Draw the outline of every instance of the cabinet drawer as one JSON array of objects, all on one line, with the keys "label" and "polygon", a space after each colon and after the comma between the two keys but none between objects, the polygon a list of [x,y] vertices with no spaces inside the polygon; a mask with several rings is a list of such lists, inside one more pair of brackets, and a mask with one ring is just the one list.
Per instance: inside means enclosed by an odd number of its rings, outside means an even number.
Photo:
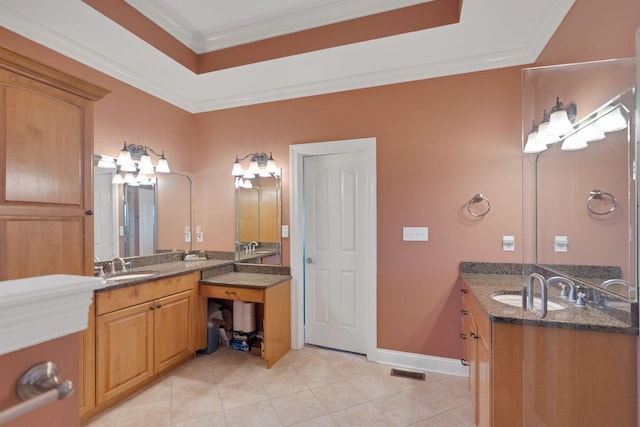
[{"label": "cabinet drawer", "polygon": [[198,284],[199,276],[198,272],[181,275],[116,289],[110,291],[100,292],[96,294],[96,314],[100,315],[131,306],[192,289]]},{"label": "cabinet drawer", "polygon": [[239,300],[249,302],[253,302],[264,303],[264,290],[260,289],[239,288],[237,287],[223,286],[201,285],[200,294],[203,297],[224,299],[231,300]]}]

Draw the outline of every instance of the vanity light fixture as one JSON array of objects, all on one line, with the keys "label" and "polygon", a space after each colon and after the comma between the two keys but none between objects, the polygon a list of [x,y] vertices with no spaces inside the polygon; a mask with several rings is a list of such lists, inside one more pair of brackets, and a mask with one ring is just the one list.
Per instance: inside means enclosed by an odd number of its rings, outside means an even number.
[{"label": "vanity light fixture", "polygon": [[[151,185],[155,182],[146,175],[157,173],[170,173],[170,168],[163,151],[159,154],[151,148],[143,145],[127,144],[125,140],[123,148],[120,152],[117,160],[108,156],[102,156],[96,167],[103,168],[116,168],[118,173],[115,174],[112,181],[113,184],[121,184],[126,183],[130,185]],[[159,157],[157,166],[153,166],[149,152]],[[124,177],[120,173],[125,173]],[[133,173],[137,173],[136,177]]]},{"label": "vanity light fixture", "polygon": [[523,150],[527,154],[535,154],[546,150],[547,145],[562,141],[561,149],[565,151],[582,149],[588,147],[588,142],[597,141],[603,139],[607,133],[625,129],[628,125],[628,110],[620,101],[619,97],[613,99],[573,125],[576,118],[577,108],[573,103],[566,107],[557,96],[556,104],[551,110],[551,114],[547,114],[547,109],[544,110],[542,122],[536,127],[535,121],[531,130],[527,137],[527,141]]},{"label": "vanity light fixture", "polygon": [[[239,177],[245,181],[253,179],[257,176],[264,177],[272,176],[278,174],[278,169],[273,158],[272,153],[267,154],[263,152],[261,153],[250,153],[240,159],[237,155],[232,169],[232,176]],[[250,164],[248,169],[243,169],[241,162],[250,157]]]}]

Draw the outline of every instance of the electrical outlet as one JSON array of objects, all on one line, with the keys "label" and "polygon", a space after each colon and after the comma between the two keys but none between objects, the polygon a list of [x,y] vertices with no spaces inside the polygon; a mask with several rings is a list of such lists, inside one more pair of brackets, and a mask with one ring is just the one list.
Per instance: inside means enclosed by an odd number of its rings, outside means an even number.
[{"label": "electrical outlet", "polygon": [[428,227],[403,227],[403,241],[428,241]]},{"label": "electrical outlet", "polygon": [[184,235],[185,242],[189,243],[190,241],[191,243],[191,233],[189,232],[185,232]]},{"label": "electrical outlet", "polygon": [[203,243],[204,241],[203,232],[201,231],[197,231],[196,234],[196,241],[199,243]]}]

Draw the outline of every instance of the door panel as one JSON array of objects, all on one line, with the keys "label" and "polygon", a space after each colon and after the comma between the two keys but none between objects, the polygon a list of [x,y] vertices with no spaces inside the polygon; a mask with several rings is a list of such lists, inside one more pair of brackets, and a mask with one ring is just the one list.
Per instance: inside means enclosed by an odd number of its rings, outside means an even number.
[{"label": "door panel", "polygon": [[311,157],[305,158],[304,165],[305,234],[306,238],[305,255],[308,259],[305,270],[306,343],[362,353],[366,353],[366,283],[362,282],[366,251],[361,243],[362,237],[359,226],[367,221],[366,210],[360,207],[365,203],[363,181],[360,176],[363,165],[358,153],[343,154]]}]

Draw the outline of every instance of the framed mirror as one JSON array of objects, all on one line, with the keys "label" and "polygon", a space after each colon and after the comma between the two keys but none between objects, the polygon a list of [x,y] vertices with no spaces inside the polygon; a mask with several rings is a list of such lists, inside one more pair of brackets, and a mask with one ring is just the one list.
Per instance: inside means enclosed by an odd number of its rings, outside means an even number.
[{"label": "framed mirror", "polygon": [[253,263],[281,265],[281,240],[280,236],[281,222],[281,179],[278,174],[264,177],[257,176],[249,181],[251,185],[239,185],[240,178],[235,179],[235,203],[236,225],[235,262]]},{"label": "framed mirror", "polygon": [[[111,183],[116,170],[94,167],[94,255],[96,260],[107,261],[119,256],[124,257],[139,256],[174,250],[192,250],[191,242],[185,242],[185,228],[191,229],[192,221],[192,182],[190,176],[175,172],[156,175],[150,183],[143,185],[115,184]],[[102,156],[96,154],[94,164],[96,165]]]},{"label": "framed mirror", "polygon": [[[637,239],[636,126],[636,74],[637,62],[636,58],[524,70],[523,124],[544,118],[544,109],[549,113],[559,101],[575,103],[576,111],[570,131],[560,137],[553,138],[536,152],[524,154],[525,184],[525,214],[531,212],[530,230],[534,244],[525,260],[615,294],[633,302],[637,301]],[[606,126],[604,122],[615,117],[619,121],[617,126]],[[540,129],[530,127],[532,134]]]}]

